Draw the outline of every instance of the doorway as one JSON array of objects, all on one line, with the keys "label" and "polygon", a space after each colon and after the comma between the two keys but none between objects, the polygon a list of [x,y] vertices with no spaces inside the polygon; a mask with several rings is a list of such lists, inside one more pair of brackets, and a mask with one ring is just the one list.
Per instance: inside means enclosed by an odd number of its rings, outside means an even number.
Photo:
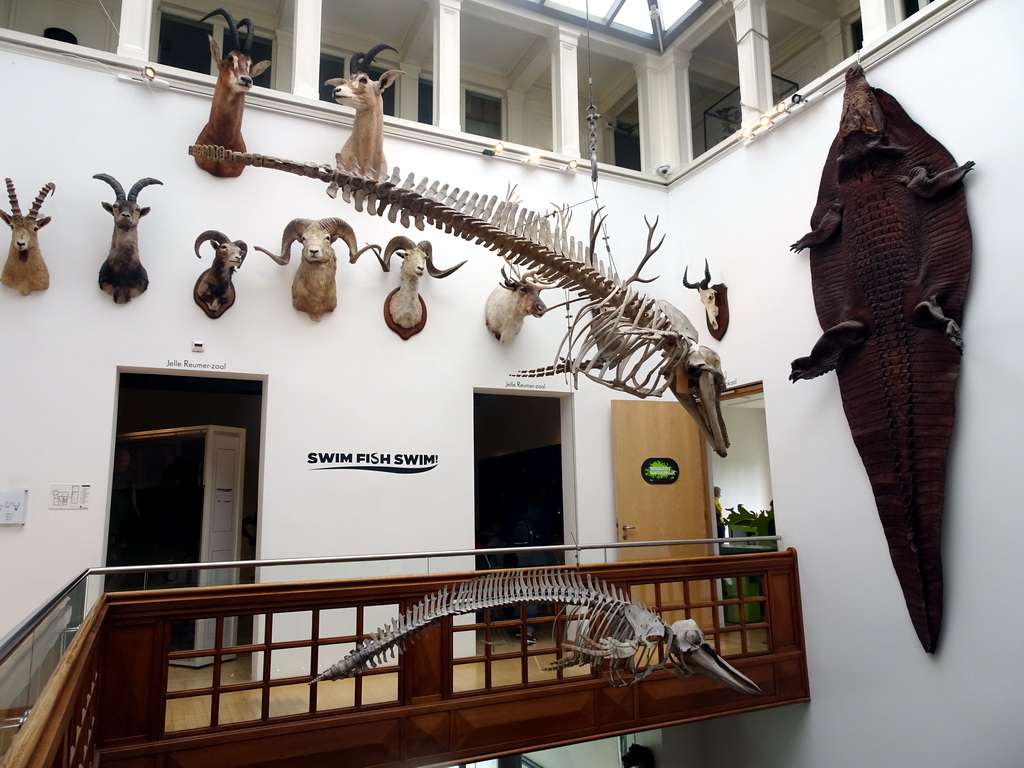
[{"label": "doorway", "polygon": [[[263,381],[259,379],[236,379],[134,372],[119,372],[115,435],[168,432],[182,428],[216,424],[244,434],[238,512],[236,540],[229,543],[239,559],[255,559],[257,549],[259,468],[263,405]],[[147,460],[167,459],[154,480],[143,490],[134,479],[138,469],[131,470],[123,464],[132,460],[122,444],[116,445],[111,482],[111,500],[108,515],[108,536],[107,565],[137,565],[203,561],[195,533],[202,526],[202,478],[204,438],[196,434],[182,434],[181,439],[152,441]],[[186,586],[190,576],[169,568],[163,575],[168,584],[124,584],[114,588],[140,588],[144,586]],[[139,503],[143,496],[155,502],[148,509],[167,513],[161,515],[140,512]],[[244,582],[254,581],[253,569],[243,569],[237,580]]]},{"label": "doorway", "polygon": [[[554,544],[562,544],[575,525],[574,486],[563,481],[563,477],[571,477],[571,452],[564,448],[572,442],[562,438],[571,426],[570,397],[475,392],[474,396],[475,538],[478,548]],[[565,559],[557,552],[544,563],[521,560],[513,554],[494,558],[482,555],[477,558],[478,569],[557,564]]]}]

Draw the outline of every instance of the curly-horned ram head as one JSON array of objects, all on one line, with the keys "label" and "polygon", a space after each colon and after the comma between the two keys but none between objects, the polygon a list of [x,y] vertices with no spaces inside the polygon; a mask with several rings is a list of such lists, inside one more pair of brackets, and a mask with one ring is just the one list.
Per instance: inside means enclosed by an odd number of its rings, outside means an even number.
[{"label": "curly-horned ram head", "polygon": [[202,258],[199,249],[203,243],[208,242],[214,247],[214,260],[212,266],[201,273],[194,287],[193,296],[196,303],[208,317],[215,319],[224,314],[236,301],[236,293],[232,280],[234,271],[240,268],[246,256],[248,247],[246,243],[240,240],[231,241],[229,237],[222,232],[215,230],[207,230],[198,236],[194,245],[194,251],[197,258]]},{"label": "curly-horned ram head", "polygon": [[[302,242],[302,254],[300,263],[292,284],[292,301],[294,309],[307,313],[312,320],[319,322],[326,313],[334,310],[337,306],[337,288],[336,284],[337,260],[333,246],[335,240],[342,239],[348,247],[350,262],[354,262],[361,253],[352,227],[341,219],[332,217],[317,220],[301,218],[293,219],[283,231],[280,256],[260,246],[254,246],[282,266],[290,262],[292,244],[297,241]],[[377,246],[367,246],[364,250]]]},{"label": "curly-horned ram head", "polygon": [[0,210],[0,217],[11,229],[12,233],[8,256],[0,280],[2,284],[19,291],[22,296],[27,295],[34,291],[46,290],[49,286],[49,274],[39,247],[37,234],[40,229],[51,221],[51,217],[47,216],[40,218],[38,212],[46,196],[55,190],[55,186],[52,182],[44,185],[33,202],[30,211],[26,216],[22,214],[12,179],[6,177],[6,182],[11,210],[10,214]]},{"label": "curly-horned ram head", "polygon": [[389,242],[382,256],[378,255],[378,260],[384,272],[389,272],[391,256],[396,255],[402,258],[400,286],[389,294],[384,303],[384,317],[388,327],[405,340],[418,333],[425,327],[427,316],[426,304],[418,291],[419,280],[425,273],[436,279],[447,277],[464,265],[464,261],[449,269],[438,269],[433,262],[431,242],[425,240],[416,243],[406,236],[395,236]]}]

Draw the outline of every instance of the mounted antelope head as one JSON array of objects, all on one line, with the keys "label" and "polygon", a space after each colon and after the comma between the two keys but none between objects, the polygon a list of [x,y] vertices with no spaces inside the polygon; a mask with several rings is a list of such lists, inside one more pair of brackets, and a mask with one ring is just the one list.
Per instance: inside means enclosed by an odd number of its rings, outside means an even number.
[{"label": "mounted antelope head", "polygon": [[528,316],[541,317],[547,308],[540,296],[540,290],[552,287],[556,284],[540,281],[535,278],[538,270],[532,270],[521,276],[513,263],[506,258],[505,261],[511,276],[501,267],[502,283],[490,293],[485,305],[485,319],[488,330],[502,343],[507,343],[520,332],[524,319]]},{"label": "mounted antelope head", "polygon": [[432,260],[432,247],[429,241],[414,242],[406,236],[396,236],[389,241],[383,256],[377,256],[384,271],[389,273],[391,256],[396,254],[402,258],[400,287],[391,292],[385,300],[384,309],[385,321],[392,330],[405,340],[420,332],[425,325],[427,316],[426,305],[418,291],[418,281],[425,272],[435,278],[447,277],[464,265],[465,261],[449,269],[441,270],[435,267]]},{"label": "mounted antelope head", "polygon": [[28,215],[22,215],[12,179],[6,177],[6,182],[11,208],[10,214],[0,210],[0,216],[11,229],[12,233],[8,256],[0,280],[5,285],[19,291],[24,296],[34,291],[45,290],[49,287],[49,275],[38,244],[37,232],[52,220],[49,216],[38,218],[38,212],[46,196],[55,190],[55,186],[52,182],[44,185],[34,200]]},{"label": "mounted antelope head", "polygon": [[247,253],[247,244],[240,240],[231,241],[224,233],[214,230],[207,230],[198,236],[194,245],[194,252],[198,258],[202,258],[198,250],[202,244],[209,241],[215,250],[214,262],[210,268],[201,273],[195,285],[193,294],[195,302],[210,318],[215,319],[224,314],[235,302],[236,294],[232,281],[233,272],[240,268]]},{"label": "mounted antelope head", "polygon": [[707,259],[705,259],[705,277],[700,283],[690,283],[687,278],[688,268],[684,270],[683,285],[689,289],[694,289],[698,291],[700,299],[706,310],[706,319],[709,332],[715,340],[722,340],[727,330],[729,317],[727,299],[727,287],[723,284],[710,285],[711,278]]},{"label": "mounted antelope head", "polygon": [[150,207],[139,207],[137,200],[138,194],[145,186],[163,183],[155,178],[143,178],[135,183],[127,195],[118,181],[110,175],[100,173],[92,177],[110,184],[115,193],[115,203],[101,202],[102,207],[115,219],[110,249],[106,260],[99,270],[99,285],[102,290],[113,297],[115,303],[124,304],[143,293],[148,287],[148,275],[140,260],[137,227],[140,220],[150,212]]},{"label": "mounted antelope head", "polygon": [[326,80],[325,85],[334,85],[333,97],[338,103],[356,109],[351,135],[336,158],[338,168],[350,171],[358,168],[363,175],[375,178],[385,162],[383,150],[383,91],[390,87],[405,71],[389,69],[374,82],[369,72],[373,59],[381,50],[397,50],[381,42],[365,53],[354,54],[350,63],[350,79],[336,78]]},{"label": "mounted antelope head", "polygon": [[[245,17],[237,23],[225,9],[219,8],[202,17],[201,22],[215,15],[223,16],[226,21],[232,48],[222,60],[219,46],[212,35],[208,35],[211,54],[219,72],[213,96],[209,120],[196,140],[197,144],[219,145],[231,151],[246,152],[246,146],[241,133],[241,127],[245,96],[253,85],[253,78],[263,73],[272,63],[268,60],[252,65],[251,56],[254,32],[251,20]],[[241,174],[243,166],[219,160],[196,156],[195,161],[200,168],[215,176],[222,177],[235,177]],[[246,26],[247,32],[245,40],[240,42],[238,30]]]}]

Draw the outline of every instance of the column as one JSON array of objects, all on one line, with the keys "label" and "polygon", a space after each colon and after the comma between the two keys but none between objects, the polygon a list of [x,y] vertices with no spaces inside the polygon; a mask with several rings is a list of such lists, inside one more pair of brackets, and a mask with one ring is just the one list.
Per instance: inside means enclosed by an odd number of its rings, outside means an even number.
[{"label": "column", "polygon": [[320,74],[321,28],[322,21],[320,0],[293,0],[293,45],[291,53],[292,73],[292,94],[319,100]]},{"label": "column", "polygon": [[436,0],[434,24],[434,124],[439,127],[461,132],[461,81],[460,26],[461,0]]},{"label": "column", "polygon": [[903,19],[898,0],[860,0],[861,17],[864,42],[865,46],[872,41],[883,36]]},{"label": "column", "polygon": [[122,2],[119,24],[119,35],[116,54],[144,62],[150,62],[150,53],[151,33],[154,5],[153,0],[138,0],[134,2]]},{"label": "column", "polygon": [[522,91],[509,89],[506,93],[505,101],[507,114],[506,119],[507,130],[506,135],[506,141],[528,145],[532,145],[531,137],[527,137],[526,130],[525,111],[526,93]]},{"label": "column", "polygon": [[578,80],[578,50],[579,32],[559,26],[552,40],[552,68],[551,73],[552,95],[552,124],[553,128],[552,147],[554,152],[574,158],[580,157],[580,134]]},{"label": "column", "polygon": [[843,35],[843,26],[841,20],[835,19],[824,25],[820,30],[820,35],[824,45],[826,69],[837,64],[845,58],[844,54]]},{"label": "column", "polygon": [[743,125],[748,125],[774,105],[766,9],[766,0],[732,0],[736,29],[741,108]]},{"label": "column", "polygon": [[[678,57],[671,52],[664,55],[649,53],[641,54],[635,62],[637,78],[638,108],[640,119],[641,165],[645,172],[653,172],[660,166],[678,169],[683,158],[680,148],[683,138],[689,146],[688,114],[684,118],[681,102],[685,102],[688,113],[688,96],[680,99],[680,79],[684,82],[687,93],[686,72],[689,56]],[[690,150],[686,149],[686,157],[688,161]]]},{"label": "column", "polygon": [[676,148],[680,165],[690,164],[693,158],[690,93],[689,82],[689,68],[692,52],[682,49],[675,49],[667,55],[671,57],[670,66],[667,70],[670,74],[669,86],[671,95],[675,97],[674,133],[676,137]]},{"label": "column", "polygon": [[392,87],[397,89],[397,117],[413,122],[418,121],[419,103],[419,80],[422,69],[419,65],[411,62],[399,62],[399,70],[406,72]]}]

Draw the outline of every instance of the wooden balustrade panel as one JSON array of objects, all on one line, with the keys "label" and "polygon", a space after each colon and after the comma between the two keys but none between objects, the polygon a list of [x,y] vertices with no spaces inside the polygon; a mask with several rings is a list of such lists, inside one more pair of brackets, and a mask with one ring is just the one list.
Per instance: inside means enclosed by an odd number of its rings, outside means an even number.
[{"label": "wooden balustrade panel", "polygon": [[[347,766],[435,766],[537,749],[809,700],[795,551],[766,554],[603,565],[583,569],[653,603],[667,621],[692,616],[723,655],[760,686],[765,695],[755,698],[724,688],[699,675],[683,680],[661,671],[636,685],[614,688],[602,673],[585,668],[546,672],[541,669],[558,656],[569,618],[555,605],[509,611],[491,610],[442,622],[395,660],[356,679],[309,686],[307,680],[348,652],[357,642],[426,595],[476,574],[308,583],[249,585],[112,594],[104,600],[96,735],[101,765],[112,768]],[[526,643],[527,630],[535,633],[537,644]]]}]

